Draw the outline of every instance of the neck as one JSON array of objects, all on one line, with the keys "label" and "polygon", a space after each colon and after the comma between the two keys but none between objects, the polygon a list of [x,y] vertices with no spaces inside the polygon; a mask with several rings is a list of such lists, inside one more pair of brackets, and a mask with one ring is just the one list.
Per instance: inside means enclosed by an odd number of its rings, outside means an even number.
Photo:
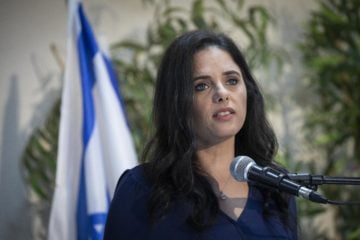
[{"label": "neck", "polygon": [[229,176],[229,168],[230,164],[234,157],[235,152],[234,147],[235,142],[234,138],[232,138],[212,146],[205,147],[197,150],[196,154],[201,167],[203,170],[216,179],[220,178],[221,179]]}]

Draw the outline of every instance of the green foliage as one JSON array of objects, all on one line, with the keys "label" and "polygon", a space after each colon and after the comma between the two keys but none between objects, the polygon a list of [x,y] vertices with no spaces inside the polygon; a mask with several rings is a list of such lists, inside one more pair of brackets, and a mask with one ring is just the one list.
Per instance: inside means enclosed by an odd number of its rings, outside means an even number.
[{"label": "green foliage", "polygon": [[[319,9],[313,12],[311,18],[306,27],[305,39],[301,45],[305,64],[310,73],[307,78],[307,86],[316,93],[316,98],[308,105],[306,122],[307,136],[310,142],[324,151],[326,158],[326,165],[320,170],[326,175],[358,176],[360,171],[360,44],[360,0],[324,0],[319,2]],[[345,239],[358,239],[360,228],[360,206],[348,206],[336,208],[336,223],[339,234]],[[342,188],[330,186],[323,189],[326,196],[331,199],[348,200],[360,200],[359,189],[349,188]]]},{"label": "green foliage", "polygon": [[30,187],[39,198],[44,200],[49,203],[51,201],[52,193],[54,189],[56,165],[57,147],[58,134],[60,115],[60,101],[57,101],[54,105],[43,127],[36,129],[28,142],[23,155],[23,162],[24,166],[23,171],[24,176]]},{"label": "green foliage", "polygon": [[58,135],[60,115],[60,101],[58,100],[54,105],[50,111],[47,119],[43,126],[35,130],[31,136],[23,153],[22,160],[23,164],[22,171],[24,178],[28,185],[28,190],[29,194],[36,201],[32,202],[34,211],[38,219],[38,223],[42,228],[37,230],[37,238],[42,239],[46,239],[46,228],[48,224],[49,214],[51,206],[51,202],[55,184],[55,179]]}]

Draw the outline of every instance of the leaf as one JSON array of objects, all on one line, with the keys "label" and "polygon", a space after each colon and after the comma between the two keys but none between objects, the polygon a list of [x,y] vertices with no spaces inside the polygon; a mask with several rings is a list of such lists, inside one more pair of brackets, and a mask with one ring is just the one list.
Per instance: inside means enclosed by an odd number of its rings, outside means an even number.
[{"label": "leaf", "polygon": [[196,27],[200,29],[204,29],[208,27],[204,18],[204,13],[205,9],[204,7],[203,0],[195,0],[192,7],[191,17],[192,21]]},{"label": "leaf", "polygon": [[133,40],[126,40],[122,41],[113,45],[111,48],[113,49],[122,48],[129,49],[140,52],[141,51],[145,51],[146,48],[142,44],[138,43]]}]

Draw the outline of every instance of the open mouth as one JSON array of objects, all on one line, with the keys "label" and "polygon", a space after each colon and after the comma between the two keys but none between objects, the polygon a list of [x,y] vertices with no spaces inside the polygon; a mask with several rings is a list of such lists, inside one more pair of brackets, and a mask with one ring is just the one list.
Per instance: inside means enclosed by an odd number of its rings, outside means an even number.
[{"label": "open mouth", "polygon": [[235,115],[235,111],[234,110],[230,108],[225,108],[227,109],[222,109],[214,113],[213,117],[220,120],[226,120],[230,118],[234,113]]}]

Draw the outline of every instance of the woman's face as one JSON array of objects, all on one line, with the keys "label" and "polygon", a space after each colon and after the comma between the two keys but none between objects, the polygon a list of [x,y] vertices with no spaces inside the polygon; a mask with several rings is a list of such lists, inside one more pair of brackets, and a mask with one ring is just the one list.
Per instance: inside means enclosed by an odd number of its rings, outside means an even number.
[{"label": "woman's face", "polygon": [[221,142],[235,137],[242,127],[245,121],[247,101],[247,93],[245,83],[238,65],[233,60],[231,56],[225,51],[217,47],[208,47],[198,52],[194,55],[193,68],[194,109],[194,122],[197,148],[205,148]]}]

